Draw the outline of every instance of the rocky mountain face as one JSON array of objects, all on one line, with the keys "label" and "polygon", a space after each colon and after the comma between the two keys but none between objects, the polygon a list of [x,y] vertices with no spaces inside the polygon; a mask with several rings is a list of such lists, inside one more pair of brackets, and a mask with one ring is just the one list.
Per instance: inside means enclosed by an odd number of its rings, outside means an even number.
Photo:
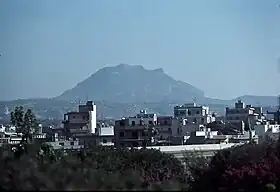
[{"label": "rocky mountain face", "polygon": [[153,70],[149,70],[139,65],[121,64],[113,67],[106,67],[101,69],[83,81],[79,83],[73,88],[66,91],[55,99],[62,100],[75,100],[79,99],[84,100],[90,99],[96,101],[108,101],[117,103],[122,102],[128,103],[133,102],[147,102],[170,101],[177,101],[181,102],[192,101],[194,97],[198,101],[204,101],[204,92],[201,90],[185,82],[176,80],[166,74],[161,68]]}]

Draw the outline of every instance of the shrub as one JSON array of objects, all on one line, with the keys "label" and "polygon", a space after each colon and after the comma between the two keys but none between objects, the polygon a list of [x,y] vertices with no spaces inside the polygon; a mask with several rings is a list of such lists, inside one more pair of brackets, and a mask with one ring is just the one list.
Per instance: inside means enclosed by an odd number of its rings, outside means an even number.
[{"label": "shrub", "polygon": [[276,143],[266,142],[258,145],[256,144],[248,144],[230,149],[228,149],[218,152],[212,159],[209,164],[209,167],[202,170],[200,175],[192,184],[192,191],[202,191],[206,189],[210,192],[213,191],[240,191],[238,190],[247,191],[266,191],[268,186],[273,186],[277,188],[278,184],[278,179],[280,171],[278,167],[280,165],[279,160],[276,154],[277,150]]},{"label": "shrub", "polygon": [[139,150],[134,149],[130,150],[126,149],[117,150],[109,147],[98,147],[91,150],[87,150],[78,152],[72,151],[63,152],[59,151],[54,152],[50,147],[44,146],[40,149],[33,145],[25,145],[23,146],[18,146],[16,151],[12,152],[10,148],[2,148],[0,151],[0,160],[2,173],[0,177],[0,184],[3,189],[10,190],[110,190],[114,189],[125,190],[140,189],[151,190],[168,188],[171,189],[179,189],[185,186],[185,173],[183,165],[177,159],[170,155],[164,154],[158,151],[145,149]]}]

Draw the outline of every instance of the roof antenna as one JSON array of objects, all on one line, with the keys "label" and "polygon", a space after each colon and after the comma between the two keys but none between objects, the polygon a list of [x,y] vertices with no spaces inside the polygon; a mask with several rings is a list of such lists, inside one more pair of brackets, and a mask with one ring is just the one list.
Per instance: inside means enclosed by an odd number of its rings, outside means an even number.
[{"label": "roof antenna", "polygon": [[193,103],[196,104],[196,97],[193,97]]}]

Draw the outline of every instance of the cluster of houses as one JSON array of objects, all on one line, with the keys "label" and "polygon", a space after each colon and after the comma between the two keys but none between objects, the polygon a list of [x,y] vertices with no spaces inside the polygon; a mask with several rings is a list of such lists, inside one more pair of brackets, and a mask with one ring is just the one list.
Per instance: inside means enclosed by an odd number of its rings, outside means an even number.
[{"label": "cluster of houses", "polygon": [[[98,145],[121,147],[137,147],[186,145],[217,144],[227,144],[253,142],[262,142],[268,137],[274,139],[278,138],[280,122],[277,120],[279,113],[275,113],[274,118],[268,119],[262,108],[244,104],[240,99],[233,108],[226,108],[225,112],[225,116],[219,117],[209,111],[209,107],[197,105],[194,103],[190,103],[174,107],[174,114],[171,116],[162,116],[142,110],[134,116],[130,117],[124,117],[111,124],[97,120],[96,115],[96,106],[91,100],[83,105],[79,105],[78,111],[66,113],[63,120],[62,127],[41,127],[38,135],[36,135],[36,139],[47,143],[57,149],[74,149],[87,148]],[[0,126],[0,144],[15,144],[20,142],[20,138],[11,127]]]}]

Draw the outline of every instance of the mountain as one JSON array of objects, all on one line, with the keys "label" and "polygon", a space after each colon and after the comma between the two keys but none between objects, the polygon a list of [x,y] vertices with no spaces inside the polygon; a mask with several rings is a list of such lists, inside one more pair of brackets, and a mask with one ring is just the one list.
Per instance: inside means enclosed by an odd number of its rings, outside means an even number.
[{"label": "mountain", "polygon": [[204,92],[201,90],[185,82],[174,79],[166,74],[163,69],[159,68],[160,69],[149,70],[139,65],[120,64],[116,66],[103,68],[98,71],[83,81],[79,83],[73,88],[64,92],[59,96],[54,99],[63,100],[85,100],[90,99],[96,101],[106,101],[119,103],[144,102],[175,101],[192,101],[194,97],[199,101],[204,101]]}]

